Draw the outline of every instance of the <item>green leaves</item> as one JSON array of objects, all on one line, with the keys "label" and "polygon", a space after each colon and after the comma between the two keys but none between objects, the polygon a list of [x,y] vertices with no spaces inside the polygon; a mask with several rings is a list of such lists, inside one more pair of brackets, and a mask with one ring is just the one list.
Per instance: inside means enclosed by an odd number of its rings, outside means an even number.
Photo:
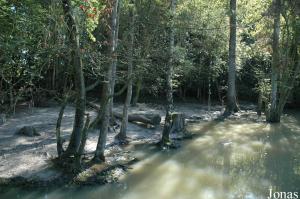
[{"label": "green leaves", "polygon": [[75,11],[78,12],[78,16],[81,17],[80,23],[82,23],[88,34],[90,39],[94,41],[96,41],[96,39],[93,34],[93,32],[96,28],[99,22],[99,18],[105,11],[106,6],[104,1],[100,0],[74,0],[73,2]]}]

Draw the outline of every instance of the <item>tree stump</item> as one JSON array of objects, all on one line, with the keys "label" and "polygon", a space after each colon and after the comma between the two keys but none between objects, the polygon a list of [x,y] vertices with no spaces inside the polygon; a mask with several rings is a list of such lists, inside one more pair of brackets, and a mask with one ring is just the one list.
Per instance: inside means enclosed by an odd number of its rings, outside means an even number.
[{"label": "tree stump", "polygon": [[0,125],[4,125],[2,124],[6,123],[6,115],[4,114],[0,114]]},{"label": "tree stump", "polygon": [[181,113],[172,113],[171,116],[171,128],[170,132],[171,134],[181,132],[184,130],[185,130],[185,118],[183,114]]},{"label": "tree stump", "polygon": [[39,134],[33,126],[25,126],[23,127],[16,132],[17,135],[27,136],[29,137],[40,136],[40,132]]},{"label": "tree stump", "polygon": [[182,113],[178,113],[174,112],[176,113],[172,113],[171,118],[171,123],[170,134],[174,134],[178,135],[175,137],[180,138],[186,138],[191,136],[187,130],[186,131],[186,126],[185,115]]}]

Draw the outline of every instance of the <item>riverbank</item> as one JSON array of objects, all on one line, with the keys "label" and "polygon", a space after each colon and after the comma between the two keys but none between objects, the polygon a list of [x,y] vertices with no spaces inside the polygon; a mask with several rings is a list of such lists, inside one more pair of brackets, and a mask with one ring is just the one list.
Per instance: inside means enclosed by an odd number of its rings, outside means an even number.
[{"label": "riverbank", "polygon": [[[58,115],[59,107],[48,107],[46,108],[36,108],[28,109],[17,112],[15,116],[9,119],[4,125],[0,126],[0,184],[5,185],[11,185],[44,186],[62,184],[68,183],[87,184],[96,182],[101,184],[117,181],[120,177],[126,173],[131,164],[137,161],[131,153],[122,146],[115,144],[114,138],[119,129],[108,134],[106,154],[107,160],[106,165],[95,165],[89,168],[78,175],[66,175],[64,171],[55,168],[52,161],[56,156],[56,150],[55,127]],[[128,136],[130,139],[130,145],[139,144],[153,144],[160,140],[164,118],[164,110],[163,106],[155,104],[138,104],[138,106],[130,109],[130,113],[152,113],[159,114],[162,118],[161,125],[156,127],[150,126],[142,126],[137,124],[129,123],[128,130]],[[213,106],[209,112],[207,107],[199,104],[184,104],[182,103],[175,106],[175,111],[184,113],[187,118],[187,122],[192,123],[204,121],[210,121],[219,117],[223,111],[221,106]],[[67,141],[71,133],[74,115],[74,108],[67,106],[62,125],[62,137]],[[86,160],[90,159],[96,147],[98,136],[98,130],[90,130],[86,146]],[[239,113],[233,116],[229,119],[234,119],[259,120],[254,111],[255,106],[248,105]],[[41,136],[32,137],[28,137],[17,135],[16,132],[21,128],[28,125],[33,126]],[[92,118],[95,118],[97,113],[92,109],[88,111]],[[122,112],[122,105],[115,105],[115,111]]]}]

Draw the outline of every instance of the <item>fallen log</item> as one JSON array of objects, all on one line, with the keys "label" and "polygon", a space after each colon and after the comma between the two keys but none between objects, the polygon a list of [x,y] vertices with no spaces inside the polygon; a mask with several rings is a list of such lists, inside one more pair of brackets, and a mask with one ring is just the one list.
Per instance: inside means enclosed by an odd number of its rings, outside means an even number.
[{"label": "fallen log", "polygon": [[[147,114],[135,113],[133,114],[129,114],[128,117],[128,121],[131,122],[139,122],[147,124],[155,125],[159,125],[161,121],[161,116],[158,114]],[[99,111],[100,110],[100,106],[96,104],[91,102],[87,102],[88,105],[95,109]],[[123,116],[122,114],[115,111],[113,111],[113,114],[116,118],[121,119],[123,118]]]},{"label": "fallen log", "polygon": [[[159,114],[129,114],[128,117],[128,121],[131,122],[139,122],[147,124],[155,125],[159,125],[161,121],[161,118]],[[122,114],[114,111],[113,113],[116,118],[121,119],[123,118]]]}]

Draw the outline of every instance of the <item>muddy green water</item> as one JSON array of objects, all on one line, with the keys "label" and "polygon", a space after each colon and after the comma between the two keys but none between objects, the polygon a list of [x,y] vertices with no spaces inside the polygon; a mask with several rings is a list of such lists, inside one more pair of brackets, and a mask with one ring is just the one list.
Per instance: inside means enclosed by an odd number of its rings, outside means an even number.
[{"label": "muddy green water", "polygon": [[284,116],[281,124],[256,123],[247,121],[203,122],[191,125],[189,129],[198,134],[193,140],[185,141],[180,149],[166,152],[159,152],[153,147],[142,145],[131,146],[130,150],[134,150],[141,161],[135,164],[129,175],[124,176],[120,183],[107,185],[72,189],[62,188],[47,190],[25,190],[12,188],[0,191],[0,199],[11,199],[15,198],[34,199],[112,199],[266,199],[269,195],[269,189],[288,192],[300,192],[300,111]]}]

